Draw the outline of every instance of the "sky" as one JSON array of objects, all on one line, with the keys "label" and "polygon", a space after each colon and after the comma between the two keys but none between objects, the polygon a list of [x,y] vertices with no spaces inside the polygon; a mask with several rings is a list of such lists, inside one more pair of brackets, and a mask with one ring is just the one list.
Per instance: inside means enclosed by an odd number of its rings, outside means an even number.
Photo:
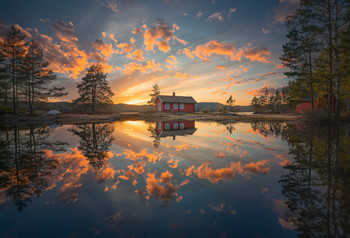
[{"label": "sky", "polygon": [[107,79],[115,95],[113,99],[113,103],[144,104],[149,100],[153,85],[158,83],[162,95],[170,95],[174,92],[179,96],[193,96],[197,102],[217,102],[224,103],[231,94],[236,101],[235,105],[249,105],[253,97],[261,94],[266,87],[272,92],[286,85],[288,80],[284,74],[284,69],[279,59],[282,54],[282,46],[286,41],[287,30],[284,24],[285,17],[293,13],[298,5],[298,0],[150,0],[76,0],[72,1],[62,0],[58,1],[36,0],[30,1],[4,0],[0,9],[0,40],[13,24],[26,35],[28,40],[33,39],[43,47],[45,56],[57,77],[55,86],[65,86],[69,94],[58,101],[70,101],[78,97],[77,85],[89,67],[94,63],[101,63],[108,74]]}]

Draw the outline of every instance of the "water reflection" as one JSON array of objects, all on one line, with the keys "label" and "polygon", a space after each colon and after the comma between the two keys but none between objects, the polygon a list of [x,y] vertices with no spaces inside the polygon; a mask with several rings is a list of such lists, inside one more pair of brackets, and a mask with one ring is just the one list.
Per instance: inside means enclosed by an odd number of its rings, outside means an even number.
[{"label": "water reflection", "polygon": [[90,124],[74,125],[70,130],[72,133],[80,138],[79,144],[78,148],[89,161],[90,164],[98,171],[105,166],[107,159],[111,157],[109,154],[109,149],[114,139],[112,135],[114,130],[114,124],[109,124],[94,123]]},{"label": "water reflection", "polygon": [[61,151],[63,143],[57,142],[48,142],[47,138],[49,137],[50,131],[49,127],[41,128],[35,128],[34,126],[24,129],[20,129],[16,126],[11,129],[8,129],[1,134],[0,143],[0,191],[5,191],[5,196],[13,202],[19,211],[22,211],[32,199],[32,197],[39,197],[47,188],[50,180],[53,176],[53,172],[57,165],[58,161],[47,153],[50,150]]},{"label": "water reflection", "polygon": [[349,128],[340,128],[336,126],[330,126],[323,128],[308,127],[304,125],[297,125],[296,128],[289,129],[286,138],[289,142],[290,152],[294,156],[293,161],[285,166],[286,172],[280,179],[283,195],[287,199],[286,203],[288,207],[283,223],[291,228],[298,230],[300,236],[305,237],[346,237],[350,235],[350,190],[349,186],[350,178],[350,151]]},{"label": "water reflection", "polygon": [[[74,225],[85,232],[76,234],[74,228],[56,229],[57,237],[75,236],[160,237],[170,234],[174,237],[183,236],[217,237],[225,235],[229,237],[238,236],[295,237],[297,230],[301,236],[345,236],[349,235],[349,156],[349,135],[344,128],[329,127],[324,129],[284,123],[235,123],[225,124],[188,121],[160,122],[125,121],[113,123],[93,123],[77,125],[66,125],[54,128],[44,127],[11,128],[1,131],[0,144],[0,228],[13,236],[26,236],[17,232],[26,229],[15,219],[21,219],[32,226],[34,222],[18,216],[11,211],[11,202],[21,211],[32,199],[34,204],[24,210],[34,217],[34,211],[49,220],[54,216],[62,222],[72,217]],[[55,138],[65,139],[65,143],[59,142]],[[35,202],[32,197],[40,197]]]}]

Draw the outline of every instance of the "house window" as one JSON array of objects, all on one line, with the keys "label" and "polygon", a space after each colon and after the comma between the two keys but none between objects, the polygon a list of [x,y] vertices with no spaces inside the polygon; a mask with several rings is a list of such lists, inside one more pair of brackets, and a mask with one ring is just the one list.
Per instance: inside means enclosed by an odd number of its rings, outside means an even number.
[{"label": "house window", "polygon": [[182,102],[180,105],[180,109],[184,109],[184,104]]},{"label": "house window", "polygon": [[173,104],[173,109],[178,109],[178,104],[176,103]]},{"label": "house window", "polygon": [[165,109],[170,109],[170,104],[169,103],[165,103]]},{"label": "house window", "polygon": [[158,122],[158,130],[161,130],[162,128],[161,122]]},{"label": "house window", "polygon": [[174,123],[173,125],[173,129],[178,129],[178,123]]},{"label": "house window", "polygon": [[170,128],[170,123],[165,123],[165,130],[169,130]]},{"label": "house window", "polygon": [[180,123],[180,129],[184,129],[184,123]]}]

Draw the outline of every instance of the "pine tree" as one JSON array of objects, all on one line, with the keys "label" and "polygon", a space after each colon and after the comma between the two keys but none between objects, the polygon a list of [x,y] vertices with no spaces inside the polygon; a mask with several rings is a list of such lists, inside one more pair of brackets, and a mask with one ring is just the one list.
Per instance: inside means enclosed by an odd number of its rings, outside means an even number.
[{"label": "pine tree", "polygon": [[160,95],[160,88],[158,84],[154,84],[153,87],[153,91],[152,89],[153,93],[148,95],[152,97],[150,99],[147,103],[147,104],[152,105],[156,104],[155,103],[155,101],[158,95]]},{"label": "pine tree", "polygon": [[65,89],[64,87],[60,88],[52,87],[54,88],[48,88],[47,85],[56,79],[56,75],[48,68],[49,62],[44,60],[44,56],[43,51],[39,44],[33,40],[28,43],[28,48],[27,53],[23,61],[23,65],[21,69],[23,73],[23,84],[25,91],[25,95],[27,99],[28,107],[31,115],[32,115],[34,102],[39,101],[46,101],[50,97],[57,97],[62,96],[68,94],[61,92]]},{"label": "pine tree", "polygon": [[251,102],[251,106],[252,106],[254,112],[257,112],[258,111],[260,106],[259,104],[259,100],[255,95]]},{"label": "pine tree", "polygon": [[229,107],[229,109],[232,113],[233,112],[235,111],[234,107],[235,99],[234,100],[231,94],[227,100],[226,99],[226,103]]},{"label": "pine tree", "polygon": [[22,34],[20,30],[19,30],[13,25],[10,30],[5,36],[3,42],[0,42],[0,49],[5,59],[5,64],[8,69],[9,75],[9,82],[11,83],[12,91],[13,114],[17,114],[18,95],[20,79],[20,67],[23,61],[23,59],[26,53],[26,44],[24,40],[26,36]]},{"label": "pine tree", "polygon": [[87,71],[86,75],[82,78],[82,82],[77,85],[78,89],[79,97],[73,102],[78,103],[86,103],[91,104],[91,109],[94,113],[96,104],[113,103],[112,98],[114,95],[106,79],[107,75],[103,70],[103,67],[99,64],[93,64]]}]

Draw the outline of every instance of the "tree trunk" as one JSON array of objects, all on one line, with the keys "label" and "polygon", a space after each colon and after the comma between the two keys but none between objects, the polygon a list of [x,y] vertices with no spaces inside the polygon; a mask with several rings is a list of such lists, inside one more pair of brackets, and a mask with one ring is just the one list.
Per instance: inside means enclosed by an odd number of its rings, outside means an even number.
[{"label": "tree trunk", "polygon": [[309,68],[310,84],[310,89],[311,105],[311,116],[313,116],[314,112],[314,100],[313,83],[313,77],[312,62],[312,58],[310,50],[309,52]]},{"label": "tree trunk", "polygon": [[328,0],[328,47],[328,56],[329,60],[328,64],[329,68],[328,85],[328,119],[331,120],[332,118],[332,112],[333,86],[333,51],[332,30],[332,11],[331,0]]},{"label": "tree trunk", "polygon": [[12,56],[12,95],[13,99],[12,97],[13,105],[13,114],[16,115],[17,115],[16,100],[16,90],[15,83],[16,85],[15,78],[15,49],[13,45],[12,49],[13,47],[12,51],[13,49]]},{"label": "tree trunk", "polygon": [[335,59],[336,83],[336,93],[335,112],[335,118],[338,119],[340,118],[340,107],[341,103],[340,92],[340,83],[341,85],[340,77],[341,79],[340,72],[340,66],[339,47],[338,43],[339,39],[339,34],[338,30],[339,24],[338,14],[339,16],[338,2],[339,1],[335,0],[335,6],[336,10],[335,19],[335,34],[334,38],[335,50]]}]

